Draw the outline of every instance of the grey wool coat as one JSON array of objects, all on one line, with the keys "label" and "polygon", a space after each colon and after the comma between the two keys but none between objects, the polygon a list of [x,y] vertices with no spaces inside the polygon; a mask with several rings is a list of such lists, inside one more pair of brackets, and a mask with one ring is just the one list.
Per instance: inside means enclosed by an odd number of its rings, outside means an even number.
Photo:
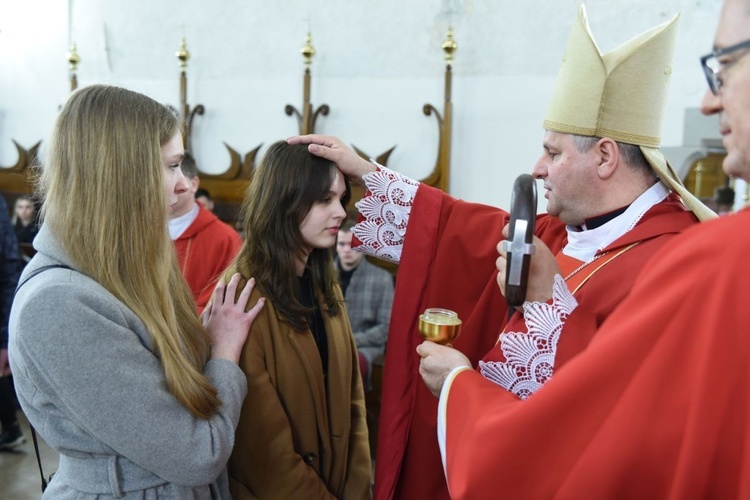
[{"label": "grey wool coat", "polygon": [[[77,271],[66,269],[48,269],[29,280],[18,292],[11,312],[9,354],[19,400],[29,420],[48,443],[60,453],[60,467],[42,498],[67,499],[109,498],[144,499],[159,498],[204,499],[229,498],[225,465],[231,452],[242,403],[247,391],[246,379],[239,367],[226,360],[210,360],[204,367],[204,372],[216,388],[223,403],[218,413],[206,420],[195,417],[168,391],[162,366],[155,354],[151,337],[138,317],[98,283]],[[37,268],[52,264],[63,264],[74,267],[49,230],[43,226],[34,243],[38,252],[26,268],[22,279]]]}]

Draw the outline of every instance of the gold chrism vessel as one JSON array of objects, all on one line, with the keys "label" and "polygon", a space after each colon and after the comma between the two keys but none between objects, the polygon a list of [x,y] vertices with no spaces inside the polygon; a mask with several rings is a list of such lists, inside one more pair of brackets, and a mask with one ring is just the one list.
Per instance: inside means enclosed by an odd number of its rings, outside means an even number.
[{"label": "gold chrism vessel", "polygon": [[457,313],[448,309],[436,308],[428,308],[419,318],[419,330],[424,339],[444,345],[449,343],[456,339],[460,334],[462,321],[458,317]]}]

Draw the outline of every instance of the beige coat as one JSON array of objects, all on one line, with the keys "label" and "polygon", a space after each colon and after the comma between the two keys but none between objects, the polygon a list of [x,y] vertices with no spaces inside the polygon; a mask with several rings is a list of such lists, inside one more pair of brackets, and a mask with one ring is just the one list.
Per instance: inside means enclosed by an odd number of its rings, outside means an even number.
[{"label": "beige coat", "polygon": [[[234,499],[312,499],[335,498],[350,500],[370,498],[371,469],[364,399],[356,349],[345,309],[333,318],[323,311],[329,354],[327,381],[327,395],[319,352],[311,332],[296,332],[278,318],[274,306],[268,301],[252,326],[239,364],[248,377],[248,390],[237,430],[235,447],[229,462],[230,488]],[[260,295],[255,289],[249,303],[254,304]],[[337,299],[342,300],[340,288],[336,287]]]}]

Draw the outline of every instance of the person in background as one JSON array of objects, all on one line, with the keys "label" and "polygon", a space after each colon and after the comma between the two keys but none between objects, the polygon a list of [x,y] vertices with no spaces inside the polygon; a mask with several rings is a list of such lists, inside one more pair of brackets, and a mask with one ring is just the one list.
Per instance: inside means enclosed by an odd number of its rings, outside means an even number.
[{"label": "person in background", "polygon": [[8,323],[14,291],[17,285],[20,266],[19,250],[12,224],[8,212],[8,208],[4,198],[0,195],[0,427],[0,450],[11,450],[24,443],[25,439],[18,423],[16,397],[14,393],[10,367],[8,361]]},{"label": "person in background", "polygon": [[336,265],[342,290],[346,303],[346,309],[353,332],[358,353],[362,378],[368,391],[370,386],[373,359],[384,354],[386,345],[394,291],[393,278],[389,272],[368,262],[363,253],[352,250],[352,223],[347,221],[338,232]]},{"label": "person in background", "polygon": [[198,311],[201,312],[211,298],[213,288],[218,278],[234,259],[242,243],[240,236],[235,230],[220,220],[206,208],[196,201],[195,195],[199,185],[198,169],[192,155],[186,152],[182,164],[182,169],[189,186],[185,192],[178,194],[177,201],[171,213],[169,223],[169,232],[176,249],[180,267],[193,294]]},{"label": "person in background", "polygon": [[40,183],[43,223],[34,242],[37,252],[22,274],[11,311],[9,355],[18,397],[26,416],[46,442],[60,453],[59,468],[42,497],[51,499],[106,498],[179,498],[202,499],[229,498],[226,469],[243,400],[247,391],[246,380],[237,363],[250,326],[264,303],[260,298],[245,312],[253,282],[239,288],[239,276],[218,285],[201,321],[196,314],[191,293],[181,273],[167,228],[168,212],[177,205],[179,195],[189,189],[180,167],[184,152],[179,122],[168,108],[141,94],[113,86],[93,85],[73,92],[58,115],[46,152]]},{"label": "person in background", "polygon": [[701,197],[700,200],[705,206],[714,212],[718,211],[717,210],[717,206],[716,201],[714,197]]},{"label": "person in background", "polygon": [[[419,346],[420,372],[430,391],[439,396],[440,442],[450,492],[455,499],[527,498],[712,499],[747,498],[750,493],[750,441],[746,440],[750,409],[750,338],[748,334],[750,310],[743,302],[750,294],[750,269],[744,265],[750,245],[750,209],[744,208],[732,216],[721,217],[687,229],[646,262],[629,294],[604,323],[588,348],[559,370],[540,390],[524,401],[473,371],[470,362],[459,351],[427,342]],[[725,174],[750,182],[750,1],[724,0],[712,51],[700,59],[709,84],[700,108],[705,115],[717,115],[727,154],[722,163]]]},{"label": "person in background", "polygon": [[20,256],[24,263],[28,262],[34,254],[32,243],[38,231],[38,221],[33,196],[29,195],[21,195],[16,199],[12,218],[12,222],[21,252]]},{"label": "person in background", "polygon": [[238,272],[244,281],[254,275],[257,285],[250,299],[263,295],[267,298],[266,306],[253,324],[240,361],[240,366],[247,376],[248,392],[254,396],[246,400],[237,430],[235,447],[229,462],[230,489],[235,500],[266,498],[291,500],[326,499],[365,499],[371,496],[371,467],[365,405],[356,347],[333,263],[333,249],[339,229],[346,216],[345,207],[350,197],[348,183],[332,162],[312,156],[304,145],[292,146],[281,140],[270,146],[256,171],[243,204],[241,221],[247,237],[236,259],[224,276],[224,282]]},{"label": "person in background", "polygon": [[721,216],[734,212],[735,193],[734,189],[728,186],[724,186],[716,189],[715,191],[714,198],[716,206],[716,213]]},{"label": "person in background", "polygon": [[202,188],[198,188],[195,193],[195,197],[196,201],[209,211],[214,212],[214,202],[208,190]]}]

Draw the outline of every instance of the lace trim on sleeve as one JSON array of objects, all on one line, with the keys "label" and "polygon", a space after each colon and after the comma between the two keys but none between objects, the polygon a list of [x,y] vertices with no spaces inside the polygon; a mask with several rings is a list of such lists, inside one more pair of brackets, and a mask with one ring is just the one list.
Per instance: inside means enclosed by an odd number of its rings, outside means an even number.
[{"label": "lace trim on sleeve", "polygon": [[500,346],[505,357],[506,362],[479,362],[481,375],[515,394],[521,399],[525,399],[535,392],[552,377],[557,346],[562,329],[567,318],[578,305],[561,275],[556,275],[553,287],[553,298],[551,304],[540,302],[525,302],[523,307],[528,333],[510,332],[501,334],[499,338]]},{"label": "lace trim on sleeve", "polygon": [[373,162],[378,167],[377,171],[365,175],[363,179],[369,194],[355,204],[365,220],[358,223],[352,228],[352,232],[363,244],[357,248],[360,252],[396,263],[400,261],[407,227],[412,205],[420,183]]}]

